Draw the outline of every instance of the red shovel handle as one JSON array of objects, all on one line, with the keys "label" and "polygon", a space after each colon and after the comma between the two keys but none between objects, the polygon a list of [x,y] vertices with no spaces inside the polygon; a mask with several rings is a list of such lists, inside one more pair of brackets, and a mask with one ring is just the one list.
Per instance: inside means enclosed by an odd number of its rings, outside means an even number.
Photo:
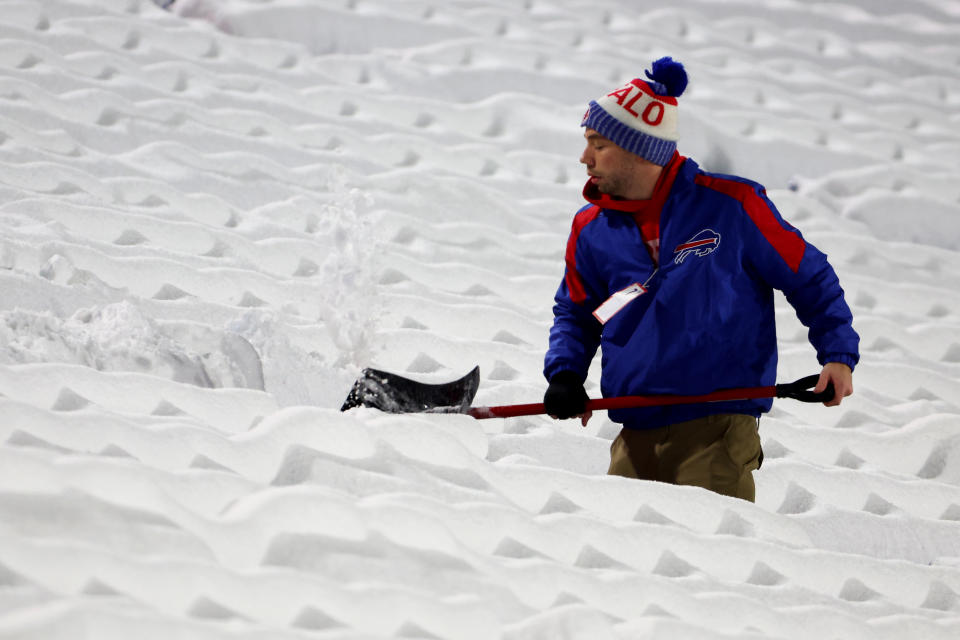
[{"label": "red shovel handle", "polygon": [[[819,376],[812,375],[791,383],[760,387],[751,387],[722,390],[700,395],[642,395],[614,397],[588,400],[586,408],[590,411],[711,402],[744,400],[761,398],[788,397],[807,402],[826,402],[833,398],[832,386],[822,393],[814,394],[806,390],[816,385]],[[504,418],[545,414],[544,403],[525,404],[470,408],[467,413],[477,419]]]}]

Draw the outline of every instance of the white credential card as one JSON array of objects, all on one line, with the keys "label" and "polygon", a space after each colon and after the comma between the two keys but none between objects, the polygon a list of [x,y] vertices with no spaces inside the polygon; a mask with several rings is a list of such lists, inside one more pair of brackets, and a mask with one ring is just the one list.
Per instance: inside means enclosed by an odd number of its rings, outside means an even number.
[{"label": "white credential card", "polygon": [[629,303],[647,291],[645,287],[639,283],[635,283],[617,292],[612,295],[593,312],[593,314],[601,324],[605,324]]}]

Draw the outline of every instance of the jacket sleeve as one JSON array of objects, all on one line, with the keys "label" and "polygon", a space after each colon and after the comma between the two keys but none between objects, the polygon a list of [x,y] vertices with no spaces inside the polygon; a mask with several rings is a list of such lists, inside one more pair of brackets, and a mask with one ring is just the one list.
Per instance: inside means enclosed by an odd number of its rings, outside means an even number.
[{"label": "jacket sleeve", "polygon": [[549,336],[549,346],[545,357],[544,374],[547,380],[560,371],[568,370],[578,374],[582,380],[586,378],[592,360],[599,346],[602,326],[591,313],[602,301],[598,287],[591,276],[588,243],[584,241],[582,231],[596,216],[582,210],[575,219],[567,244],[564,278],[557,291],[553,309],[554,319]]},{"label": "jacket sleeve", "polygon": [[782,291],[795,310],[798,318],[808,329],[808,339],[815,348],[819,363],[841,362],[853,369],[859,360],[859,337],[852,325],[852,314],[846,302],[837,275],[824,254],[805,240],[799,232],[783,219],[762,188],[758,187],[754,194],[743,203],[751,222],[746,223],[749,240],[747,254],[749,261],[765,281],[773,287]]}]

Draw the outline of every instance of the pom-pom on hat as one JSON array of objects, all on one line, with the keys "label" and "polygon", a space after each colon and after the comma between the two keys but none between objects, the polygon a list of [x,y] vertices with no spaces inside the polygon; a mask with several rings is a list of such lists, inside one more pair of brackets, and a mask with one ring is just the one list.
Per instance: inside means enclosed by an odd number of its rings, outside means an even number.
[{"label": "pom-pom on hat", "polygon": [[593,129],[619,146],[656,164],[663,166],[667,164],[673,155],[678,137],[677,120],[677,99],[687,87],[687,75],[683,65],[669,57],[663,57],[652,63],[652,70],[646,71],[647,80],[636,78],[620,88],[590,103],[580,126]]}]

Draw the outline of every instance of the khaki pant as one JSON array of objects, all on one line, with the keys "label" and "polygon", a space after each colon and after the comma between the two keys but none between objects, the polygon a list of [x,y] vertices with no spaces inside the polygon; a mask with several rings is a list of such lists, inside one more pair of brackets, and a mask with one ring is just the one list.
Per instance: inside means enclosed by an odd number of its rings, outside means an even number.
[{"label": "khaki pant", "polygon": [[752,472],[760,466],[762,456],[757,417],[739,414],[720,414],[649,430],[623,428],[611,447],[611,461],[608,474],[640,479],[703,487],[720,494],[741,498],[753,502],[755,498],[755,486]]}]

